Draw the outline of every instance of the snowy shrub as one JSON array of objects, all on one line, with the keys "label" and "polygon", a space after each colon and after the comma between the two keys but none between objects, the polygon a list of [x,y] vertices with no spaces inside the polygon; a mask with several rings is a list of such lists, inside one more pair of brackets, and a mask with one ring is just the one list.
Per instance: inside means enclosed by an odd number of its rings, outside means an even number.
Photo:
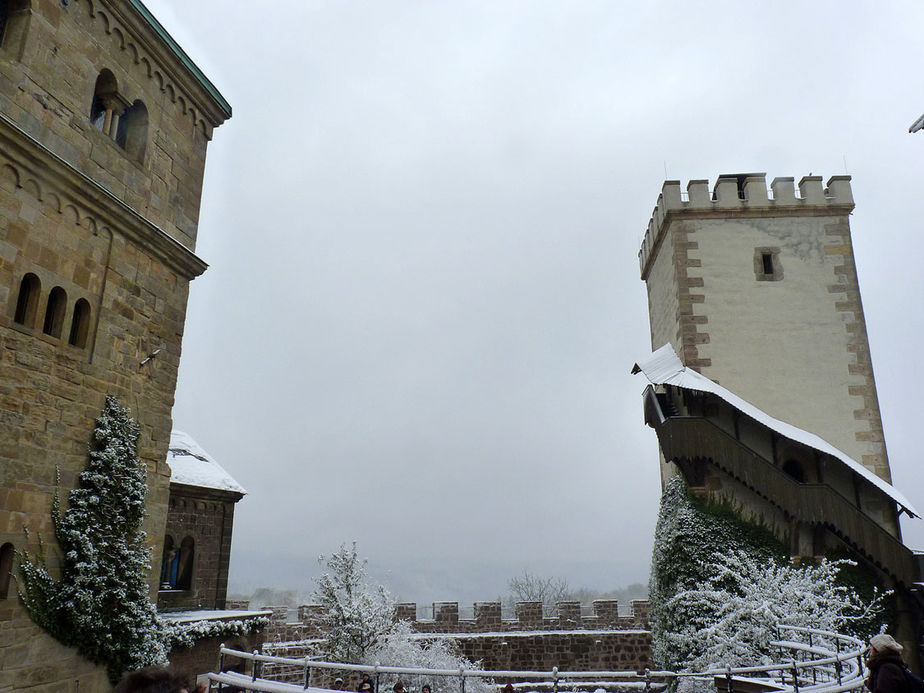
[{"label": "snowy shrub", "polygon": [[[410,668],[453,670],[479,668],[480,663],[473,663],[456,652],[455,641],[446,638],[423,639],[413,636],[409,622],[397,622],[393,627],[366,656],[365,663]],[[433,693],[459,693],[459,677],[441,677],[420,678],[418,688],[426,683],[431,686]],[[496,693],[497,689],[491,681],[467,677],[465,687],[466,693]],[[403,681],[407,687],[409,677],[398,675],[383,676],[381,689],[387,690],[399,679]]]},{"label": "snowy shrub", "polygon": [[882,594],[873,594],[866,602],[838,579],[841,569],[853,564],[848,561],[824,561],[818,566],[793,567],[783,547],[768,531],[742,521],[726,508],[712,508],[690,497],[682,477],[669,479],[663,494],[656,532],[649,589],[654,658],[660,667],[689,671],[702,670],[715,665],[745,665],[770,662],[775,653],[768,643],[777,637],[775,625],[782,622],[850,633],[858,631],[857,625],[870,623],[882,607]]},{"label": "snowy shrub", "polygon": [[149,597],[150,556],[141,527],[145,510],[146,468],[137,455],[138,426],[113,396],[108,397],[93,434],[87,467],[80,475],[77,487],[70,492],[68,508],[62,513],[57,492],[51,510],[55,536],[61,552],[61,580],[55,580],[47,570],[42,547],[35,557],[22,553],[20,564],[21,599],[36,623],[65,645],[76,647],[85,658],[105,666],[113,683],[125,672],[166,661],[163,626]]},{"label": "snowy shrub", "polygon": [[691,670],[705,670],[711,667],[729,665],[734,666],[771,663],[779,654],[769,643],[779,638],[776,627],[780,623],[839,632],[851,632],[853,622],[865,619],[879,610],[878,600],[864,605],[852,590],[837,583],[838,572],[845,561],[831,562],[823,560],[818,566],[809,565],[798,567],[755,559],[740,551],[732,555],[715,554],[711,563],[704,567],[709,576],[700,587],[679,592],[666,602],[666,609],[675,611],[679,621],[683,623],[679,630],[662,634],[671,650],[688,652],[685,667]]},{"label": "snowy shrub", "polygon": [[395,603],[383,586],[370,585],[365,570],[366,561],[358,559],[355,542],[351,549],[342,544],[339,550],[327,558],[320,556],[319,563],[327,569],[318,579],[314,599],[324,608],[320,625],[331,659],[343,662],[363,662],[365,656],[394,625]]},{"label": "snowy shrub", "polygon": [[166,625],[167,645],[169,649],[180,647],[188,648],[193,647],[198,640],[212,637],[223,638],[256,632],[266,627],[269,623],[269,619],[265,617],[242,620],[238,619],[225,621],[211,621],[205,620],[186,623],[174,623]]}]

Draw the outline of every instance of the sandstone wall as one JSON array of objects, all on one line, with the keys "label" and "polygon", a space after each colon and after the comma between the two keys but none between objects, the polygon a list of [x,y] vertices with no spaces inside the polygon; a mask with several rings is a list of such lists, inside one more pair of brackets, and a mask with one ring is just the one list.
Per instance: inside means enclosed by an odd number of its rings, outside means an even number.
[{"label": "sandstone wall", "polygon": [[[189,282],[206,268],[193,253],[206,145],[212,130],[227,116],[146,17],[131,3],[106,0],[64,3],[54,0],[16,0],[3,5],[13,9],[0,42],[0,426],[0,545],[34,551],[43,539],[53,571],[57,569],[49,511],[59,468],[63,500],[86,463],[90,436],[107,394],[116,395],[142,426],[138,453],[148,469],[149,488],[145,523],[154,565],[150,582],[152,599],[156,594],[170,472],[166,460]],[[38,630],[20,604],[14,586],[0,595],[0,692],[29,686],[38,693],[82,684],[82,690],[107,690],[103,673]],[[100,71],[110,70],[126,103],[145,102],[148,120],[144,139],[133,152],[97,128],[89,118]],[[25,277],[34,288],[27,310],[19,312]]]},{"label": "sandstone wall", "polygon": [[174,546],[179,547],[186,537],[194,539],[194,555],[192,569],[192,579],[188,589],[160,590],[158,594],[158,608],[162,610],[186,609],[191,608],[224,609],[226,605],[227,584],[230,559],[235,500],[239,494],[230,499],[228,494],[220,491],[202,488],[183,487],[172,484],[165,534],[173,539]]}]

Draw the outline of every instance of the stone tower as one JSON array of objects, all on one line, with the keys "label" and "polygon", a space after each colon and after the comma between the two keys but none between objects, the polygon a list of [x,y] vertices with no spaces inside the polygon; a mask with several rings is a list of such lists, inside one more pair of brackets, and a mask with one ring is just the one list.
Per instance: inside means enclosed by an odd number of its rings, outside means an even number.
[{"label": "stone tower", "polygon": [[849,176],[833,176],[824,185],[820,176],[803,176],[796,189],[793,178],[774,178],[768,191],[764,173],[721,175],[710,192],[708,180],[691,180],[684,192],[679,181],[665,181],[639,254],[642,280],[647,284],[652,350],[669,342],[685,364],[776,418],[812,432],[861,463],[887,482],[891,481],[849,229],[849,215],[854,207]]},{"label": "stone tower", "polygon": [[0,426],[0,691],[23,688],[31,690],[108,690],[105,673],[43,633],[29,618],[9,577],[17,549],[36,550],[40,538],[49,548],[50,567],[56,569],[49,512],[58,468],[64,498],[87,461],[88,443],[106,394],[116,394],[142,427],[138,453],[149,469],[145,526],[154,562],[150,580],[152,598],[156,597],[171,471],[166,462],[189,284],[207,265],[194,254],[206,152],[213,130],[232,114],[227,102],[139,0],[6,0],[0,8]]}]

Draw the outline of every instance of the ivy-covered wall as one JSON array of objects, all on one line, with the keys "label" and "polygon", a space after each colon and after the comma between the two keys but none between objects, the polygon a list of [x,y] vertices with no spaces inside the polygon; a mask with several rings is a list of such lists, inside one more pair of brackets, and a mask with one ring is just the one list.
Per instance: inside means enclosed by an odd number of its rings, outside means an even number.
[{"label": "ivy-covered wall", "polygon": [[[825,627],[821,621],[864,638],[890,621],[893,613],[887,601],[879,600],[869,614],[864,607],[875,601],[883,589],[876,576],[862,565],[826,562],[816,566],[814,559],[793,560],[783,543],[765,527],[743,520],[735,508],[692,496],[680,475],[666,482],[656,529],[649,588],[650,618],[655,663],[658,667],[680,669],[695,661],[701,663],[721,649],[717,641],[734,642],[735,633],[747,632],[756,640],[761,617],[765,624],[780,619],[797,621],[814,613],[816,627]],[[748,651],[744,642],[735,656],[760,658],[759,648]],[[762,603],[748,605],[747,600],[757,589],[764,590]],[[766,583],[748,585],[752,575],[772,575]],[[764,612],[753,617],[754,629],[748,631],[749,610]],[[842,553],[829,559],[853,559]],[[719,628],[727,628],[729,633],[716,633]],[[805,608],[798,606],[804,598]],[[737,608],[730,603],[739,600]]]}]

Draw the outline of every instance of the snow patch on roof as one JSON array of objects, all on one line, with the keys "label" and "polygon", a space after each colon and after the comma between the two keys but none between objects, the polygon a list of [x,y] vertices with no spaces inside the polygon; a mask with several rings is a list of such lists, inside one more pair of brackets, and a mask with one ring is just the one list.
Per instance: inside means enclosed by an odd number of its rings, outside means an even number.
[{"label": "snow patch on roof", "polygon": [[840,460],[849,468],[888,496],[913,517],[921,517],[919,513],[899,491],[857,461],[816,435],[775,418],[764,412],[723,387],[695,371],[684,366],[670,344],[665,344],[643,361],[636,363],[632,370],[633,375],[642,372],[653,385],[667,385],[714,394],[763,425],[792,440],[806,445]]},{"label": "snow patch on roof", "polygon": [[188,611],[166,612],[159,613],[160,617],[166,621],[173,623],[185,623],[209,620],[249,619],[261,617],[270,617],[273,611],[255,610],[190,610]]},{"label": "snow patch on roof", "polygon": [[246,490],[242,487],[210,456],[187,434],[177,430],[172,430],[171,435],[167,461],[171,468],[171,482],[207,488],[231,491],[246,494]]}]

